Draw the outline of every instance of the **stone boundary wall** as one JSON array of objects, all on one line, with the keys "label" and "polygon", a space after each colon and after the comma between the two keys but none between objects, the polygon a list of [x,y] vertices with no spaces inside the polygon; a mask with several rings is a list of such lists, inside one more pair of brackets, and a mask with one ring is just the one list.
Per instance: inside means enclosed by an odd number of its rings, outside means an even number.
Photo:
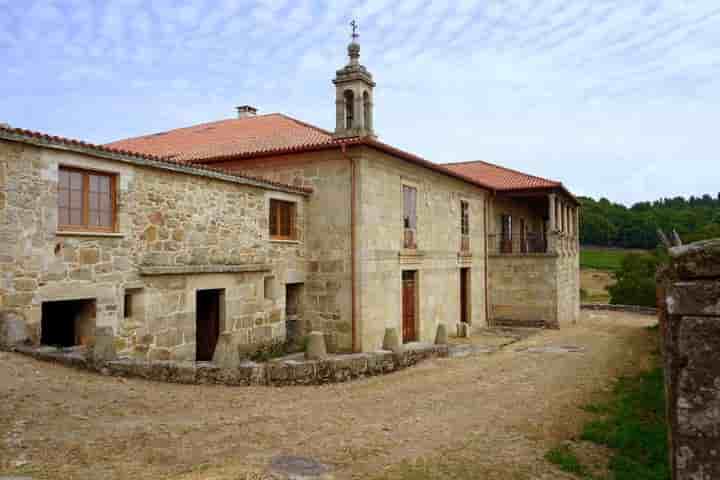
[{"label": "stone boundary wall", "polygon": [[423,344],[403,349],[397,352],[385,351],[343,355],[317,361],[273,361],[265,363],[243,362],[236,368],[224,368],[208,362],[145,361],[124,359],[96,364],[89,360],[92,356],[81,352],[65,352],[52,347],[16,346],[9,350],[28,355],[39,360],[51,361],[112,376],[141,378],[149,380],[185,384],[217,384],[233,386],[269,386],[314,385],[343,382],[359,378],[385,374],[404,369],[427,359],[448,356],[448,345]]},{"label": "stone boundary wall", "polygon": [[720,479],[720,238],[670,249],[670,263],[658,272],[658,300],[661,307],[660,322],[663,344],[667,413],[669,429],[670,461],[672,480]]},{"label": "stone boundary wall", "polygon": [[585,304],[581,304],[581,309],[585,310],[602,311],[606,311],[625,312],[648,315],[658,315],[658,309],[654,307],[649,307],[633,305],[619,305],[609,304],[587,303]]}]

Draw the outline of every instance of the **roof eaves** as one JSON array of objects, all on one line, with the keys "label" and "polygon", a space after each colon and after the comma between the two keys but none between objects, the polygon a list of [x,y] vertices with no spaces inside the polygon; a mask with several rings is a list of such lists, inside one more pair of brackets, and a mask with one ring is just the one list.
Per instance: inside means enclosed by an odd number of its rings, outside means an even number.
[{"label": "roof eaves", "polygon": [[476,164],[481,163],[491,167],[495,168],[520,175],[556,185],[561,185],[561,182],[542,177],[536,175],[530,174],[514,169],[482,160],[472,160],[474,161],[451,162],[443,165],[459,165]]},{"label": "roof eaves", "polygon": [[167,158],[99,145],[74,139],[46,134],[41,132],[17,128],[0,126],[0,139],[62,149],[93,156],[115,160],[142,166],[146,166],[190,174],[200,175],[237,183],[244,183],[263,188],[269,188],[307,195],[314,191],[309,187],[300,187],[288,185],[262,178],[247,175],[222,169],[184,162]]}]

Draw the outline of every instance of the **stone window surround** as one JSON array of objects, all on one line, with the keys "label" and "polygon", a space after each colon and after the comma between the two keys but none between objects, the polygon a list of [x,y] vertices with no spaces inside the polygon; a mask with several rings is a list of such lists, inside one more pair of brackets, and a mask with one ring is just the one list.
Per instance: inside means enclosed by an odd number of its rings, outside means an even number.
[{"label": "stone window surround", "polygon": [[[418,233],[420,222],[420,208],[418,208],[421,203],[421,194],[420,183],[406,177],[400,176],[400,200],[399,211],[400,219],[399,224],[403,225],[402,234],[400,239],[402,252],[411,253],[417,250],[418,237]],[[409,249],[405,247],[404,234],[404,222],[403,218],[404,212],[404,193],[403,189],[405,186],[413,188],[416,190],[416,194],[415,198],[416,202],[415,209],[415,220],[416,224],[414,234],[416,248]]]},{"label": "stone window surround", "polygon": [[[298,201],[297,195],[290,194],[282,192],[276,192],[266,192],[265,197],[265,206],[266,218],[269,218],[270,206],[270,200],[279,200],[293,203],[295,206],[295,211],[294,220],[296,224],[294,228],[298,238],[292,239],[274,239],[270,237],[270,225],[268,224],[267,232],[268,234],[267,240],[272,243],[287,244],[302,244],[302,239],[301,238],[304,233],[300,234],[298,232],[298,219],[304,218],[302,210],[302,202]],[[304,229],[299,229],[303,232],[304,232]]]},{"label": "stone window surround", "polygon": [[99,169],[95,159],[90,159],[87,161],[79,161],[73,158],[64,158],[59,162],[53,166],[55,183],[58,181],[60,168],[65,168],[92,171],[115,176],[115,213],[116,231],[86,230],[60,229],[56,224],[56,236],[106,237],[118,238],[122,238],[126,236],[125,232],[120,231],[119,216],[121,209],[121,204],[119,201],[122,190],[123,182],[122,176],[124,172],[124,168],[115,168],[108,162],[104,162]]}]

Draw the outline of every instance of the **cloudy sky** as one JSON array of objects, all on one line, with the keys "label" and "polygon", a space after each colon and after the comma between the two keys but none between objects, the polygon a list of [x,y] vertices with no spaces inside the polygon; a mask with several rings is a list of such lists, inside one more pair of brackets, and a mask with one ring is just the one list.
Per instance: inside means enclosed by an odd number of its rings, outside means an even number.
[{"label": "cloudy sky", "polygon": [[564,181],[575,193],[629,203],[666,196],[720,192],[720,3],[716,0],[457,0],[338,0],[316,1],[292,0],[107,0],[0,0],[0,122],[98,143],[233,116],[235,104],[252,104],[265,113],[280,111],[331,130],[334,126],[333,72],[345,63],[351,17],[360,23],[361,60],[376,78],[376,128],[381,140],[438,162],[481,159]]}]

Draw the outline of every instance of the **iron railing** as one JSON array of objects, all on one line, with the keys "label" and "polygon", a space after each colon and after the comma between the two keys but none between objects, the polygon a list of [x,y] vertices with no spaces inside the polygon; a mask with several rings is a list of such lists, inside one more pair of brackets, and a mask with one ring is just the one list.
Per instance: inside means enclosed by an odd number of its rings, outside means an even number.
[{"label": "iron railing", "polygon": [[488,252],[491,254],[515,254],[538,253],[547,253],[548,248],[546,239],[539,234],[535,233],[527,233],[523,236],[515,235],[510,238],[496,234],[488,235]]}]

